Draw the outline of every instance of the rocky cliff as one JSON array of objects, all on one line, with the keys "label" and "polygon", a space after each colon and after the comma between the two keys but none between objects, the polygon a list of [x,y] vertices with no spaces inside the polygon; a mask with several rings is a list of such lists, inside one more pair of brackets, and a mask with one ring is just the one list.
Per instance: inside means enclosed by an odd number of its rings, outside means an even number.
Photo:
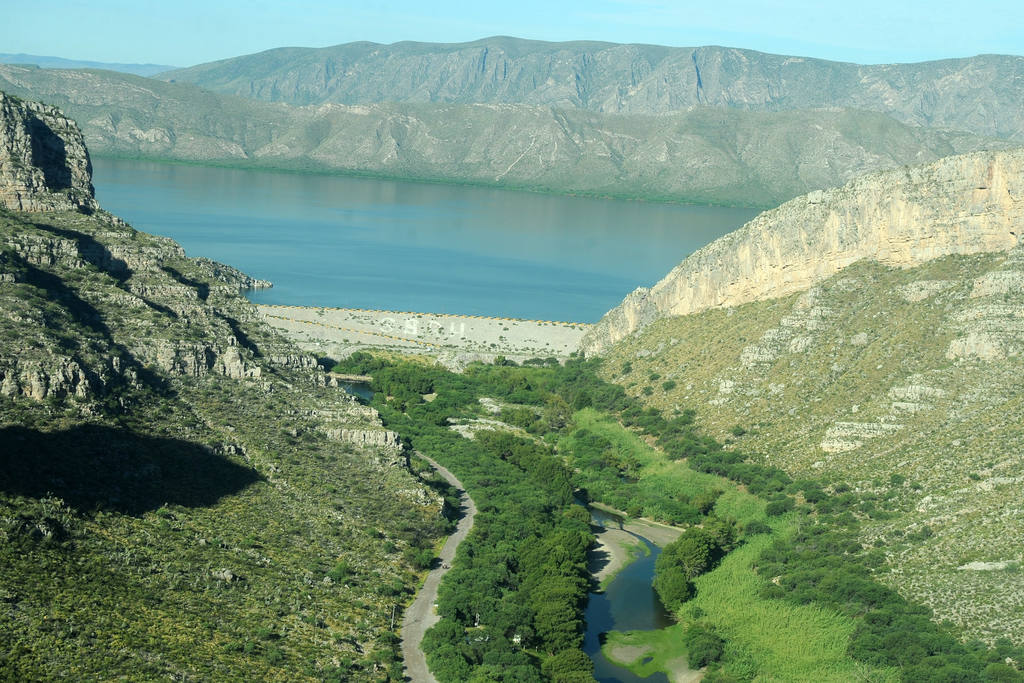
[{"label": "rocky cliff", "polygon": [[387,45],[359,42],[318,49],[284,48],[163,73],[160,79],[191,82],[221,93],[299,105],[333,103],[354,105],[382,102],[526,104],[614,113],[653,114],[707,106],[765,112],[837,106],[874,110],[914,125],[953,128],[988,135],[1024,140],[1024,56],[990,55],[909,64],[863,65],[721,47],[673,47],[581,41],[558,43],[494,37],[468,43],[442,44],[404,42]]},{"label": "rocky cliff", "polygon": [[69,210],[79,208],[96,209],[91,179],[91,164],[82,133],[76,124],[54,107],[34,102],[26,102],[0,92],[0,205],[12,210],[28,211]]},{"label": "rocky cliff", "polygon": [[[209,259],[191,258],[171,239],[144,234],[97,208],[90,193],[88,156],[76,127],[53,108],[3,97],[0,178],[0,617],[0,642],[33,642],[34,647],[0,651],[0,669],[13,680],[97,679],[117,675],[169,679],[191,669],[203,679],[241,681],[282,679],[279,660],[333,662],[331,677],[370,682],[377,677],[353,656],[390,647],[388,623],[398,592],[411,595],[417,580],[400,558],[407,548],[434,544],[443,529],[435,497],[412,475],[397,435],[384,429],[377,412],[329,383],[317,362],[270,329],[239,290],[266,284]],[[275,624],[259,642],[274,642],[276,660],[250,656],[242,642]],[[195,614],[216,614],[224,642],[212,642]],[[322,671],[289,671],[287,680],[319,682]],[[296,631],[282,619],[290,620],[322,626]],[[131,655],[123,656],[126,639],[134,642]],[[316,634],[330,625],[332,640]]]},{"label": "rocky cliff", "polygon": [[1024,150],[954,156],[932,164],[862,176],[840,188],[811,193],[758,216],[747,225],[692,254],[651,289],[638,288],[598,323],[580,343],[586,354],[600,354],[613,343],[663,317],[687,315],[710,309],[724,309],[760,300],[773,299],[804,290],[860,260],[873,259],[887,266],[913,267],[944,255],[1004,251],[1015,247],[1024,227]]}]

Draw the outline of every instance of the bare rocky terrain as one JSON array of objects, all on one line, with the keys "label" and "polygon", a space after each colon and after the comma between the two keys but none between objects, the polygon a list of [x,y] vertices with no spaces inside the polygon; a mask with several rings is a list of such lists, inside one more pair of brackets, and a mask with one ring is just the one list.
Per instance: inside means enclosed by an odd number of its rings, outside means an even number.
[{"label": "bare rocky terrain", "polygon": [[281,48],[160,74],[161,79],[191,82],[220,93],[296,105],[335,103],[352,105],[379,102],[524,104],[626,114],[654,114],[706,107],[768,112],[840,106],[882,112],[910,125],[957,129],[990,136],[1024,140],[1024,99],[1021,92],[1024,58],[1010,55],[990,55],[907,64],[861,65],[716,46],[674,47],[583,41],[552,43],[501,36],[460,44],[402,42],[389,45],[361,42],[322,48]]}]

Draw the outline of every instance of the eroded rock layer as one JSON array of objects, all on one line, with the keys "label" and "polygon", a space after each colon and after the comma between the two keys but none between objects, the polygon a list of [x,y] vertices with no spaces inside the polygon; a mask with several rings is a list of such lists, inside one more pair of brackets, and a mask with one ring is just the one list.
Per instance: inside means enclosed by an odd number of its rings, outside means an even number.
[{"label": "eroded rock layer", "polygon": [[11,210],[32,212],[56,210],[95,209],[94,191],[91,183],[92,167],[82,134],[77,125],[54,107],[34,102],[23,101],[0,92],[0,206]]}]

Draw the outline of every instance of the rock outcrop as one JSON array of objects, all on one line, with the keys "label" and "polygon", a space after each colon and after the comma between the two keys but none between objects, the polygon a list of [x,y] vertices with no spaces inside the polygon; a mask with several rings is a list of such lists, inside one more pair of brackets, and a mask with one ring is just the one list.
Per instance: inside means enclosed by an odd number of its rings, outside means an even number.
[{"label": "rock outcrop", "polygon": [[[813,192],[762,214],[740,229],[693,253],[651,289],[638,288],[589,331],[580,346],[588,355],[600,354],[613,343],[663,317],[682,315],[780,297],[807,289],[861,259],[874,259],[888,266],[913,267],[944,255],[1004,251],[1015,247],[1024,226],[1024,149],[979,153],[946,158],[935,163],[863,176],[838,189]],[[978,283],[981,288],[1011,286],[1011,275],[1005,281]]]},{"label": "rock outcrop", "polygon": [[0,92],[0,206],[13,210],[38,212],[43,211],[80,209],[93,210],[97,208],[91,181],[92,167],[82,134],[75,122],[63,115],[57,108],[39,103],[23,101]]}]

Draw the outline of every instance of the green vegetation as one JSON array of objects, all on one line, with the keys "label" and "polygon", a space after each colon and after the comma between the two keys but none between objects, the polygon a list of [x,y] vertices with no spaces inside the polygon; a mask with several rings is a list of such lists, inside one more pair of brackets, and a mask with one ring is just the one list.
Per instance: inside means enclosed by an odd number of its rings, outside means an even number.
[{"label": "green vegetation", "polygon": [[[963,637],[988,643],[1024,633],[1024,577],[1001,568],[1022,560],[1024,490],[1012,483],[1020,474],[1019,454],[1024,448],[1024,394],[1017,390],[1024,360],[1012,319],[994,313],[1019,308],[1024,302],[1019,284],[985,288],[986,283],[1020,283],[1024,253],[1020,247],[1006,253],[943,257],[916,268],[888,268],[874,262],[858,262],[804,294],[717,311],[662,320],[614,346],[600,375],[610,381],[620,381],[617,369],[625,361],[633,363],[632,379],[655,371],[678,382],[677,389],[645,398],[624,380],[626,391],[668,418],[676,408],[701,407],[694,427],[740,453],[744,463],[777,467],[794,480],[813,478],[830,498],[834,518],[850,514],[860,521],[859,539],[865,546],[884,547],[888,572],[878,573],[878,581],[934,609],[936,621],[951,620]],[[953,343],[983,329],[1008,355],[987,360],[971,355],[950,358]],[[797,510],[823,494],[812,490],[791,496]],[[740,438],[730,433],[737,424],[748,432]]]},{"label": "green vegetation", "polygon": [[[666,418],[657,410],[644,409],[618,387],[602,383],[595,374],[601,362],[572,360],[565,367],[533,363],[523,367],[472,365],[463,376],[419,365],[389,364],[374,371],[375,400],[388,424],[411,436],[414,446],[438,459],[460,476],[482,509],[488,509],[487,523],[500,523],[501,531],[483,525],[462,545],[450,578],[446,578],[439,601],[442,623],[428,636],[430,666],[444,682],[486,675],[533,681],[538,663],[544,671],[564,670],[579,644],[579,612],[585,590],[580,569],[587,535],[585,520],[568,504],[570,491],[626,511],[631,515],[688,527],[678,540],[666,546],[657,563],[655,587],[681,619],[680,626],[649,634],[613,634],[604,650],[613,659],[615,649],[627,641],[653,654],[669,672],[688,660],[710,666],[709,680],[844,681],[874,675],[874,681],[914,680],[925,673],[948,671],[950,660],[970,650],[955,639],[935,640],[943,632],[926,610],[903,599],[876,581],[885,572],[886,556],[855,544],[861,520],[886,519],[898,513],[893,499],[852,492],[849,485],[806,479],[794,480],[780,468],[759,464],[700,434],[693,425],[695,414],[685,410]],[[450,418],[468,419],[481,412],[477,399],[486,396],[502,403],[502,416],[517,421],[535,440],[498,432],[478,432],[472,442],[445,428]],[[903,610],[879,617],[879,624],[892,624],[901,614],[917,615],[912,640],[887,641],[885,628],[870,626],[879,600]],[[964,671],[979,681],[999,651],[982,649]],[[853,562],[831,556],[814,539],[841,539],[829,545],[856,559]],[[506,660],[513,667],[528,667],[525,651],[538,656],[531,668],[516,668],[516,674],[494,663]],[[555,619],[542,605],[554,603],[560,615],[575,614],[575,621]],[[635,671],[654,671],[654,662],[625,662]],[[338,370],[350,371],[371,361],[361,355]],[[515,567],[503,559],[516,550],[523,557]],[[532,523],[532,534],[507,531]],[[558,457],[545,444],[556,434]],[[659,451],[639,437],[656,439]],[[590,675],[580,667],[569,677]],[[905,651],[903,660],[884,653]],[[437,393],[429,404],[422,394]]]},{"label": "green vegetation", "polygon": [[[414,479],[399,453],[358,447],[327,436],[332,428],[381,429],[372,412],[288,365],[311,361],[263,326],[238,292],[242,276],[226,266],[186,258],[169,240],[149,236],[103,217],[74,214],[12,214],[0,211],[0,506],[0,681],[97,680],[375,681],[400,678],[401,665],[390,616],[409,602],[421,576],[422,554],[430,553],[449,527],[434,505],[422,503],[423,481]],[[251,376],[229,377],[225,358],[234,358]],[[113,253],[134,264],[130,270],[108,255]]]},{"label": "green vegetation", "polygon": [[[15,680],[55,678],[60,671],[85,681],[131,673],[144,681],[180,673],[229,680],[388,680],[401,676],[392,618],[410,599],[448,524],[420,495],[426,485],[453,502],[453,492],[410,453],[416,449],[448,466],[465,484],[480,513],[438,595],[439,622],[423,643],[438,680],[588,681],[593,673],[579,651],[588,580],[585,563],[591,528],[572,494],[685,530],[658,558],[656,587],[681,620],[678,626],[653,634],[628,634],[631,643],[658,642],[666,651],[639,668],[709,662],[708,680],[841,681],[869,677],[879,680],[1015,680],[1021,653],[1010,642],[964,643],[954,628],[936,624],[929,611],[888,589],[890,546],[912,551],[935,541],[930,524],[869,536],[864,531],[906,515],[918,476],[906,468],[869,482],[791,476],[781,467],[730,449],[699,429],[693,410],[649,408],[599,377],[601,361],[572,359],[564,367],[549,359],[472,366],[461,376],[418,362],[356,354],[336,366],[339,372],[372,374],[376,412],[309,378],[311,364],[255,320],[230,275],[184,257],[157,238],[79,215],[53,215],[35,223],[3,213],[2,384],[16,389],[0,399],[2,441],[14,447],[0,466],[2,599],[12,617],[1,623],[3,671]],[[381,430],[380,420],[405,438],[405,451],[359,449],[334,437],[340,427]],[[449,429],[450,421],[494,417],[478,400],[485,397],[519,433],[480,431],[470,440]],[[117,252],[146,267],[112,267],[93,255]],[[1018,577],[1018,565],[1009,564],[998,577]],[[660,372],[637,365],[641,378]]]}]

